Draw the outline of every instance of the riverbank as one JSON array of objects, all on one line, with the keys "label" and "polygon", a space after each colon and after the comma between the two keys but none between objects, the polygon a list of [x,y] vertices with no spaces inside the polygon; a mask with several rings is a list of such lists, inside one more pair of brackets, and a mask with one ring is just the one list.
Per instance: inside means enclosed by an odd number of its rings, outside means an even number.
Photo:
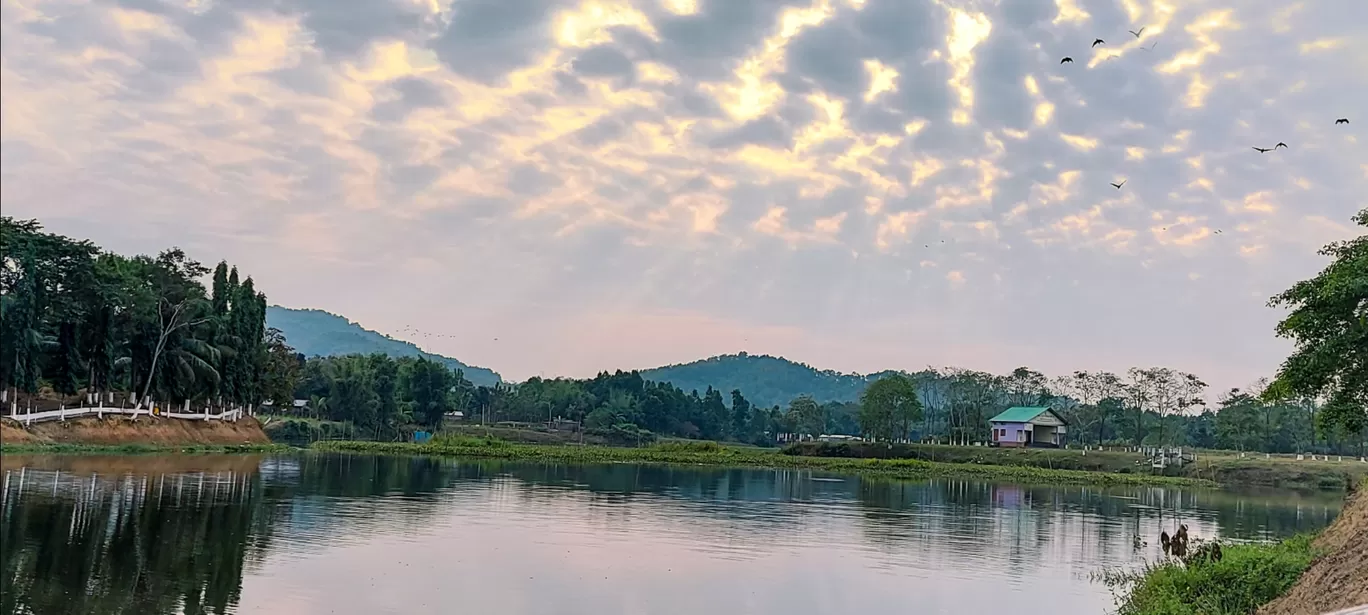
[{"label": "riverbank", "polygon": [[[1074,449],[1020,448],[1001,448],[921,444],[881,445],[862,443],[833,443],[808,442],[789,446],[785,451],[790,454],[815,457],[910,459],[936,462],[1029,467],[1111,473],[1151,473],[1149,459],[1139,453]],[[1261,455],[1240,456],[1232,452],[1200,451],[1196,462],[1167,468],[1164,475],[1209,480],[1222,485],[1248,487],[1266,487],[1279,489],[1344,491],[1368,477],[1368,464],[1349,457],[1315,460],[1281,456],[1265,458]]]},{"label": "riverbank", "polygon": [[946,477],[1056,484],[1214,486],[1215,482],[1195,478],[1097,472],[1018,466],[934,462],[911,459],[860,459],[788,455],[772,450],[723,446],[710,442],[669,442],[642,448],[516,444],[491,439],[453,438],[426,444],[332,441],[314,443],[312,450],[380,454],[398,454],[576,463],[639,463],[795,469],[837,473],[850,473],[904,479]]},{"label": "riverbank", "polygon": [[1197,615],[1209,613],[1251,613],[1257,611],[1258,615],[1316,615],[1368,604],[1368,481],[1363,481],[1334,522],[1316,537],[1300,536],[1268,544],[1224,544],[1221,559],[1195,556],[1185,563],[1176,559],[1165,559],[1136,572],[1114,572],[1103,575],[1110,586],[1126,589],[1118,601],[1117,615]]},{"label": "riverbank", "polygon": [[1287,593],[1258,610],[1258,615],[1316,615],[1368,604],[1368,480],[1364,480],[1335,521],[1313,541],[1313,546],[1319,554]]},{"label": "riverbank", "polygon": [[82,449],[111,449],[114,453],[126,449],[239,448],[269,448],[274,447],[258,422],[253,417],[243,417],[236,421],[200,420],[114,415],[102,419],[90,417],[40,423],[24,426],[9,419],[0,419],[0,445],[9,451],[17,447],[48,450],[56,452],[70,452]]}]

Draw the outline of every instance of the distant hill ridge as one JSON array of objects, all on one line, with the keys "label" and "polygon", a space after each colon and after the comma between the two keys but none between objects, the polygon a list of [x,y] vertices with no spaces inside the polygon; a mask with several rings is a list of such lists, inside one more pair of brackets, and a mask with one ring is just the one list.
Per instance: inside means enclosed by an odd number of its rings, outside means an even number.
[{"label": "distant hill ridge", "polygon": [[266,325],[281,330],[292,347],[306,356],[338,356],[342,355],[382,353],[392,357],[421,357],[443,363],[451,369],[461,369],[468,380],[476,385],[491,386],[502,382],[501,376],[492,370],[466,364],[456,359],[424,351],[413,343],[396,339],[368,329],[342,316],[318,309],[296,309],[270,305],[266,311]]},{"label": "distant hill ridge", "polygon": [[696,389],[702,391],[711,386],[725,393],[739,388],[750,402],[763,406],[783,405],[799,395],[810,395],[819,403],[856,401],[869,383],[888,373],[865,375],[817,369],[809,365],[770,355],[742,353],[721,355],[688,363],[665,366],[641,371],[642,377],[648,380],[669,382],[686,391]]}]

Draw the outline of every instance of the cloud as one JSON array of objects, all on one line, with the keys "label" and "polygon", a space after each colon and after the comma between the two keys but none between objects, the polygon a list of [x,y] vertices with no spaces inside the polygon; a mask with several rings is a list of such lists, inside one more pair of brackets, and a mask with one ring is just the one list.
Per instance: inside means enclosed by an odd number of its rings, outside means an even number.
[{"label": "cloud", "polygon": [[[458,336],[435,349],[521,377],[550,370],[577,376],[748,348],[848,371],[954,363],[998,371],[1028,363],[1051,372],[1167,363],[1234,386],[1269,373],[1288,350],[1270,330],[1278,316],[1262,300],[1322,266],[1317,247],[1356,232],[1346,223],[1368,187],[1363,121],[1335,127],[1368,97],[1368,10],[1355,4],[1145,0],[976,3],[923,0],[456,0],[452,2],[279,0],[189,4],[144,0],[0,0],[2,204],[6,215],[39,217],[51,228],[133,253],[179,244],[206,260],[228,258],[253,274],[275,302],[335,310],[385,331],[407,324]],[[1250,147],[1291,146],[1261,155]]]}]

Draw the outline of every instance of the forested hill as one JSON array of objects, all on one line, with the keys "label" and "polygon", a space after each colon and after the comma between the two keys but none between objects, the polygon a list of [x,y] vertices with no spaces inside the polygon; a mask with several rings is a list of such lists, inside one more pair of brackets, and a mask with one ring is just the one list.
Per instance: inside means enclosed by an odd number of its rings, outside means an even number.
[{"label": "forested hill", "polygon": [[476,385],[492,386],[502,381],[500,375],[490,369],[471,366],[452,358],[426,352],[410,342],[395,339],[365,328],[341,316],[317,309],[295,309],[269,305],[266,311],[266,326],[282,330],[288,344],[306,356],[333,356],[381,353],[393,357],[422,357],[442,363],[451,369],[462,369],[467,380]]},{"label": "forested hill", "polygon": [[811,395],[818,403],[856,401],[869,381],[865,376],[818,369],[780,357],[742,353],[734,355],[722,355],[685,364],[672,365],[640,371],[641,376],[648,380],[668,382],[686,391],[694,389],[704,391],[710,386],[724,392],[739,388],[751,402],[759,406],[787,405],[794,398],[801,395]]}]

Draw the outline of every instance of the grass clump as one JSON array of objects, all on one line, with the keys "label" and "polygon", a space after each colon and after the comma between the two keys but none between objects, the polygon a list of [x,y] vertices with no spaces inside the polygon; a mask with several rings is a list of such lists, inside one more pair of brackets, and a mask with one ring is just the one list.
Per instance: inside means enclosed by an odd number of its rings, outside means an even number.
[{"label": "grass clump", "polygon": [[670,453],[723,453],[727,451],[726,447],[714,441],[705,441],[676,440],[661,442],[652,447],[655,451]]},{"label": "grass clump", "polygon": [[1136,572],[1104,571],[1100,576],[1102,581],[1119,594],[1117,615],[1250,615],[1260,607],[1286,592],[1309,566],[1315,554],[1310,536],[1297,536],[1280,542],[1265,544],[1236,544],[1223,546],[1223,558],[1218,561],[1194,558],[1187,565],[1175,558],[1153,563]]},{"label": "grass clump", "polygon": [[510,442],[490,435],[478,436],[456,433],[442,433],[432,439],[431,444],[435,446],[454,448],[497,448],[511,446]]}]

